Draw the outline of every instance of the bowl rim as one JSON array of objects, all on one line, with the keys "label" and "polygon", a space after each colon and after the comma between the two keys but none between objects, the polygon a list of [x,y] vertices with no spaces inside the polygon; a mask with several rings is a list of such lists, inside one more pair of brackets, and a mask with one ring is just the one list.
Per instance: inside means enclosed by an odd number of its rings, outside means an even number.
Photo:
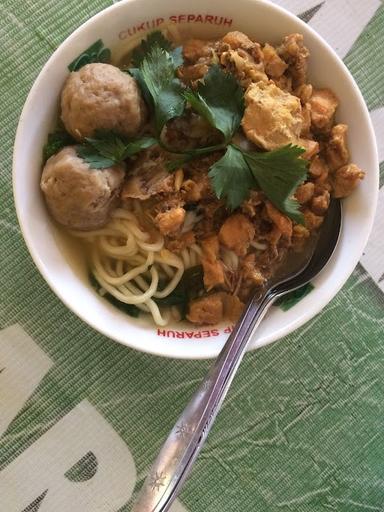
[{"label": "bowl rim", "polygon": [[[24,120],[32,107],[31,101],[44,78],[45,71],[60,52],[64,46],[68,47],[77,37],[97,20],[114,11],[118,11],[136,0],[122,0],[97,13],[83,23],[61,42],[40,70],[26,98],[19,120],[16,132],[13,153],[12,170],[13,192],[14,202],[20,229],[29,252],[38,270],[51,289],[67,308],[88,325],[108,338],[118,342],[127,347],[135,349],[148,354],[177,359],[189,359],[193,360],[214,358],[218,353],[217,348],[209,348],[201,351],[201,344],[196,344],[196,349],[194,355],[189,352],[175,352],[173,348],[164,343],[147,345],[140,344],[140,338],[132,337],[128,340],[111,336],[109,329],[94,322],[93,317],[84,314],[73,306],[59,287],[55,284],[55,280],[46,269],[44,263],[35,247],[33,237],[23,222],[22,207],[18,200],[18,186],[16,178],[17,170],[17,159],[25,125]],[[379,191],[379,164],[376,137],[368,109],[362,94],[352,75],[342,60],[322,36],[294,14],[268,0],[249,0],[255,4],[260,3],[265,5],[272,11],[293,21],[298,27],[310,32],[317,44],[321,44],[332,56],[348,77],[359,101],[359,107],[365,119],[369,133],[370,154],[373,159],[375,173],[374,180],[375,188],[371,192],[371,207],[365,223],[368,228],[358,241],[358,248],[355,247],[356,256],[345,269],[342,278],[328,286],[326,293],[322,294],[315,305],[305,311],[287,326],[282,326],[270,334],[255,346],[250,342],[247,351],[253,350],[278,340],[284,336],[293,332],[320,312],[338,292],[350,276],[359,261],[373,226]]]}]

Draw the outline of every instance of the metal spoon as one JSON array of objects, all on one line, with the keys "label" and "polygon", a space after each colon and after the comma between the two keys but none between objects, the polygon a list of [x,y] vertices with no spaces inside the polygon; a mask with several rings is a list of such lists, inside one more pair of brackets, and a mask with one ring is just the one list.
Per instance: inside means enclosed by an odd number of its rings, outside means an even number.
[{"label": "metal spoon", "polygon": [[280,271],[261,294],[253,297],[249,302],[243,314],[205,379],[179,418],[163,446],[146,479],[132,512],[166,512],[180,491],[204,443],[246,350],[249,340],[269,308],[276,299],[304,285],[314,278],[324,267],[333,253],[338,240],[341,226],[341,206],[339,200],[332,200],[318,238],[312,243],[311,247],[300,255],[296,254],[286,260]]}]

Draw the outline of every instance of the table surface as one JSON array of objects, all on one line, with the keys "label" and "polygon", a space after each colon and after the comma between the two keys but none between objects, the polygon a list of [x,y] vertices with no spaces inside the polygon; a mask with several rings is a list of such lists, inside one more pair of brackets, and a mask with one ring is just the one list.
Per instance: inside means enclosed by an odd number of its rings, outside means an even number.
[{"label": "table surface", "polygon": [[[172,361],[139,353],[112,342],[85,325],[58,300],[37,271],[24,244],[14,211],[11,177],[12,148],[18,119],[29,89],[47,58],[74,28],[112,2],[104,0],[0,0],[0,151],[0,512],[103,512],[128,511],[150,464],[171,426],[208,369],[209,361]],[[384,239],[384,191],[381,187],[376,224],[363,258],[344,287],[319,316],[282,341],[247,355],[199,460],[173,511],[313,512],[330,510],[340,512],[384,511]],[[384,160],[384,7],[379,0],[278,0],[280,4],[301,17],[324,36],[344,60],[364,94],[377,134],[380,158]],[[380,173],[384,180],[384,161]]]}]

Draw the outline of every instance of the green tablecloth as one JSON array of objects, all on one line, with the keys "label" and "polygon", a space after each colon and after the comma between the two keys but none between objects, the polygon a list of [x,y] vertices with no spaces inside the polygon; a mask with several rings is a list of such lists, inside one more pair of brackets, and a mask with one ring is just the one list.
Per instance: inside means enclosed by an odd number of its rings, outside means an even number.
[{"label": "green tablecloth", "polygon": [[[64,307],[38,273],[22,240],[13,205],[11,177],[11,155],[16,126],[25,98],[41,67],[58,44],[80,23],[111,3],[107,0],[0,0],[0,170],[0,300],[0,512],[104,512],[130,509],[131,502],[164,438],[209,366],[208,362],[173,361],[142,354],[113,343],[92,330]],[[361,263],[336,298],[315,319],[282,341],[247,355],[216,424],[174,511],[207,512],[259,511],[264,512],[310,512],[332,510],[339,512],[384,511],[384,256],[383,234],[384,192],[382,188],[374,232]],[[281,4],[302,17],[328,39],[347,63],[364,94],[377,131],[382,161],[384,132],[384,8],[378,0],[280,0]]]}]

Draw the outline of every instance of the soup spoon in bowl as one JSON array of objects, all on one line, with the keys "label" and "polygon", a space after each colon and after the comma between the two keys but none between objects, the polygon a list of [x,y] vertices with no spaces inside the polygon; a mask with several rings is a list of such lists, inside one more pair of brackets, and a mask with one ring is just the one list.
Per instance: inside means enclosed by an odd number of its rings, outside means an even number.
[{"label": "soup spoon in bowl", "polygon": [[252,297],[246,306],[245,310],[208,374],[177,421],[153,465],[134,506],[131,512],[166,512],[180,491],[204,443],[246,350],[250,338],[274,301],[288,293],[295,290],[308,283],[320,272],[330,259],[337,245],[341,227],[341,201],[333,199],[331,202],[323,224],[317,237],[310,242],[308,250],[288,256],[276,275],[272,278],[262,292]]}]

